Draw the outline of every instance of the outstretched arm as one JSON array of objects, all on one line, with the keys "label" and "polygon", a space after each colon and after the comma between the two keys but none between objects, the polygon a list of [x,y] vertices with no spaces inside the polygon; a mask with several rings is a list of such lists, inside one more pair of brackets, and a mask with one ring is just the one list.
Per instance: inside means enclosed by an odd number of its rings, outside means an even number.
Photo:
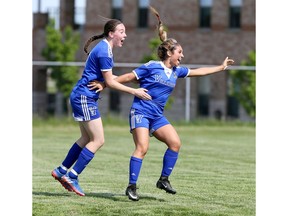
[{"label": "outstretched arm", "polygon": [[137,82],[137,80],[135,74],[132,72],[128,72],[130,73],[126,73],[122,75],[116,77],[115,80],[120,83],[126,83],[133,82]]},{"label": "outstretched arm", "polygon": [[[112,71],[107,71],[102,73],[105,80],[105,83],[107,87],[122,91],[128,93],[129,93],[139,98],[146,100],[151,100],[151,96],[147,93],[148,91],[147,89],[141,88],[137,88],[137,89],[126,86],[117,81],[118,77],[115,80],[112,73]],[[125,81],[129,80],[132,77],[127,76]]]},{"label": "outstretched arm", "polygon": [[212,74],[218,72],[225,70],[228,66],[233,64],[234,62],[234,60],[227,57],[226,58],[221,65],[212,67],[205,67],[194,69],[190,69],[189,72],[188,77],[201,76]]},{"label": "outstretched arm", "polygon": [[[113,75],[113,79],[120,83],[127,83],[131,82],[138,83],[138,82],[134,73],[133,72],[129,72],[119,76]],[[90,87],[90,90],[94,90],[95,88],[96,92],[98,92],[102,91],[106,86],[107,85],[103,82],[100,82],[96,80],[94,80],[88,84],[88,87]]]}]

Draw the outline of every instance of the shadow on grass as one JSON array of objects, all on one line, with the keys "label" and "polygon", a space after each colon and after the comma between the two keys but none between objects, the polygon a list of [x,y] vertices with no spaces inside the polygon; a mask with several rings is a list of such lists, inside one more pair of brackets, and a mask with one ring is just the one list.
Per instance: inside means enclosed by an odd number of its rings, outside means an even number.
[{"label": "shadow on grass", "polygon": [[[105,193],[86,193],[84,197],[95,197],[107,199],[115,201],[123,201],[123,197],[125,197],[127,196],[123,194]],[[65,197],[73,195],[74,196],[79,196],[72,192],[60,193],[42,192],[33,192],[33,195],[38,196],[59,196],[59,197],[63,196]],[[155,201],[165,202],[165,199],[160,199],[155,197],[144,195],[142,196],[140,196],[140,200],[144,200]],[[127,197],[127,201],[131,201],[128,199]]]}]

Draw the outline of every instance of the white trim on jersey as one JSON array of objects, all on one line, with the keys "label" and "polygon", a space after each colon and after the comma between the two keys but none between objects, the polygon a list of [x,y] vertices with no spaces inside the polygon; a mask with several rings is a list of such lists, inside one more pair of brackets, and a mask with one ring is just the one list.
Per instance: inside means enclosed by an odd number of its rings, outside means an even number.
[{"label": "white trim on jersey", "polygon": [[113,54],[112,49],[107,39],[106,38],[102,40],[107,43],[108,47],[108,57],[113,58]]},{"label": "white trim on jersey", "polygon": [[112,68],[108,69],[100,69],[102,73],[103,72],[112,71]]},{"label": "white trim on jersey", "polygon": [[136,72],[134,70],[132,71],[136,77],[137,80],[139,80],[139,78]]}]

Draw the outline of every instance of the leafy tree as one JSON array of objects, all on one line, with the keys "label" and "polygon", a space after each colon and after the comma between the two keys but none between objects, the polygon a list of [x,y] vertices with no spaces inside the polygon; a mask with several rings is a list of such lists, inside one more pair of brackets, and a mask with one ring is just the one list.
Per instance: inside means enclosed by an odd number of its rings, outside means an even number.
[{"label": "leafy tree", "polygon": [[[254,118],[256,115],[256,71],[246,70],[245,71],[241,70],[231,70],[230,72],[230,76],[232,80],[232,82],[231,95],[235,97],[243,107],[250,116]],[[256,54],[255,50],[248,52],[248,60],[243,60],[240,65],[245,66],[255,66],[256,64]]]},{"label": "leafy tree", "polygon": [[[50,19],[46,27],[46,47],[42,51],[42,56],[46,58],[48,61],[67,62],[72,62],[76,60],[75,54],[79,47],[79,42],[80,38],[79,34],[74,32],[71,26],[66,26],[62,32],[59,30],[55,29],[55,19]],[[55,80],[56,84],[57,90],[63,94],[67,102],[67,108],[71,107],[68,106],[70,93],[73,87],[79,78],[78,67],[76,66],[55,66],[50,69],[52,69],[51,78]]]},{"label": "leafy tree", "polygon": [[144,63],[145,63],[151,60],[158,60],[157,50],[159,46],[162,42],[161,41],[158,37],[155,37],[149,40],[149,44],[148,45],[151,50],[151,53],[148,55],[144,55],[144,56],[141,62]]}]

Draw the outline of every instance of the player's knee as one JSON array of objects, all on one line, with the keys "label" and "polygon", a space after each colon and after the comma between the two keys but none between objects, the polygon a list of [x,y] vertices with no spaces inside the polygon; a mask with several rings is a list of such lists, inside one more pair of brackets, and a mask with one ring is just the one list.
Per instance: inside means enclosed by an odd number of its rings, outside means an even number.
[{"label": "player's knee", "polygon": [[103,140],[102,138],[99,142],[99,146],[102,147],[104,145],[105,141],[104,137]]},{"label": "player's knee", "polygon": [[90,140],[90,138],[88,137],[82,136],[76,141],[79,146],[84,147]]},{"label": "player's knee", "polygon": [[181,141],[179,140],[175,140],[175,141],[168,143],[167,144],[167,145],[170,149],[174,151],[179,152],[179,151],[181,147]]},{"label": "player's knee", "polygon": [[105,139],[104,138],[98,139],[97,139],[91,142],[94,144],[92,145],[96,147],[96,149],[97,149],[101,148],[104,144],[105,143]]},{"label": "player's knee", "polygon": [[136,148],[135,152],[139,157],[144,158],[148,150],[148,148],[138,148],[140,147]]}]

